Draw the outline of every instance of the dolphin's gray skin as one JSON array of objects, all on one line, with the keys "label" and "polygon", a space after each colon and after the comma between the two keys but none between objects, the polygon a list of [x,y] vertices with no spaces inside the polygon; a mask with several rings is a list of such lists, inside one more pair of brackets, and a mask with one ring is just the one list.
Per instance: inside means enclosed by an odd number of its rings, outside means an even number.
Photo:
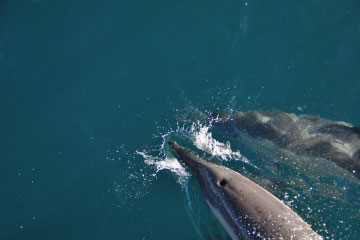
[{"label": "dolphin's gray skin", "polygon": [[238,239],[279,239],[308,240],[312,239],[316,240],[323,239],[320,235],[313,231],[307,223],[286,205],[270,193],[261,187],[240,174],[227,168],[212,163],[206,162],[188,152],[175,143],[170,141],[169,143],[179,156],[179,157],[191,170],[197,177],[204,197],[210,208],[229,234],[233,240]]},{"label": "dolphin's gray skin", "polygon": [[360,179],[360,128],[344,122],[336,122],[310,115],[298,115],[286,113],[276,110],[271,112],[267,111],[257,111],[239,112],[231,116],[229,116],[220,111],[213,112],[213,116],[218,119],[216,125],[221,127],[228,134],[235,137],[245,133],[251,137],[269,140],[290,151],[297,154],[315,157],[321,157],[333,161],[339,166],[353,174]]}]

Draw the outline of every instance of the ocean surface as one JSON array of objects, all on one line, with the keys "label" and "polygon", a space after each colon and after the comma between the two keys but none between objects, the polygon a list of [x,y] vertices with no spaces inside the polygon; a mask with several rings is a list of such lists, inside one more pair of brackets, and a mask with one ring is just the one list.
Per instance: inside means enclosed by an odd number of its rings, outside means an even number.
[{"label": "ocean surface", "polygon": [[177,239],[181,240],[208,239],[229,239],[225,231],[205,204],[195,177],[176,160],[166,143],[169,139],[184,143],[189,150],[206,152],[205,159],[231,168],[257,181],[266,188],[266,181],[276,180],[282,191],[268,190],[287,203],[325,239],[360,239],[360,186],[358,180],[348,180],[331,173],[326,177],[310,176],[284,167],[275,173],[270,171],[273,161],[282,157],[270,149],[260,151],[258,146],[246,144],[214,132],[211,124],[204,119],[217,108],[233,113],[238,111],[278,109],[289,113],[314,115],[337,121],[344,121],[360,127],[360,0],[267,1],[253,0],[244,1],[194,0],[189,1],[161,0],[109,0],[105,1],[81,0],[1,0],[0,5],[0,198],[0,239],[105,239]]}]

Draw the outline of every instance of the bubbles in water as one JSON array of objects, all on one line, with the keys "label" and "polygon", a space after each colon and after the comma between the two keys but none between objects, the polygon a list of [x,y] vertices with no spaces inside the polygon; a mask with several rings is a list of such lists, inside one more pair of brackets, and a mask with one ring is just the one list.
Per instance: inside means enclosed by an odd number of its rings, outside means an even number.
[{"label": "bubbles in water", "polygon": [[118,201],[116,207],[120,210],[122,214],[127,214],[131,215],[132,210],[135,206],[134,199],[139,199],[143,197],[149,193],[147,189],[153,178],[150,175],[143,167],[138,167],[137,161],[142,159],[137,159],[136,155],[131,153],[125,146],[124,144],[114,146],[109,146],[109,148],[105,150],[106,154],[105,158],[110,166],[113,170],[114,174],[114,180],[111,187],[103,190],[101,198],[103,199],[111,197],[114,194]]}]

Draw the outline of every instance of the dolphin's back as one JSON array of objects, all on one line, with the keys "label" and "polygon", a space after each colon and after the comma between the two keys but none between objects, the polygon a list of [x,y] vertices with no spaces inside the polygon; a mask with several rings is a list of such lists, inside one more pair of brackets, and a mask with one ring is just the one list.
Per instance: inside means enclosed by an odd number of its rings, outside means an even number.
[{"label": "dolphin's back", "polygon": [[323,239],[319,235],[315,233],[305,221],[285,204],[278,199],[266,190],[235,171],[218,166],[215,166],[222,168],[223,175],[225,183],[222,187],[225,201],[223,205],[226,205],[225,209],[231,209],[230,215],[232,215],[232,219],[239,222],[244,227],[245,227],[248,234],[253,235],[255,239],[265,239]]}]

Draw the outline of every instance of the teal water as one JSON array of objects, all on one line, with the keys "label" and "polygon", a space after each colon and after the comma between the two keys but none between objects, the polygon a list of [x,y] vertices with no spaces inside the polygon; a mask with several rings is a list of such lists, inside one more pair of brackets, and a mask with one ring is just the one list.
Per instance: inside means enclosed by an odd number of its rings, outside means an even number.
[{"label": "teal water", "polygon": [[[150,0],[130,1],[4,0],[0,2],[0,104],[1,108],[0,207],[0,239],[227,239],[224,231],[204,204],[194,178],[188,177],[176,167],[170,172],[168,164],[158,171],[159,161],[166,161],[169,152],[161,147],[165,139],[180,139],[192,146],[193,137],[199,130],[190,131],[189,127],[193,126],[208,113],[218,108],[230,111],[265,110],[278,109],[288,112],[319,115],[324,118],[360,125],[360,4],[359,0],[269,1],[176,1]],[[311,198],[303,194],[305,187],[298,180],[291,186],[297,190],[285,195],[276,195],[283,200],[293,200],[293,208],[327,239],[358,239],[360,235],[359,184],[335,178],[319,179],[331,189],[321,196],[316,194]],[[261,164],[262,155],[252,148],[215,134],[212,139],[221,142],[231,141],[232,151],[239,151],[251,164],[230,156],[227,161],[214,160],[251,176],[255,170],[251,163],[266,174],[266,167]],[[299,176],[287,169],[283,169],[283,176]],[[301,174],[300,179],[311,185],[313,181]]]}]

